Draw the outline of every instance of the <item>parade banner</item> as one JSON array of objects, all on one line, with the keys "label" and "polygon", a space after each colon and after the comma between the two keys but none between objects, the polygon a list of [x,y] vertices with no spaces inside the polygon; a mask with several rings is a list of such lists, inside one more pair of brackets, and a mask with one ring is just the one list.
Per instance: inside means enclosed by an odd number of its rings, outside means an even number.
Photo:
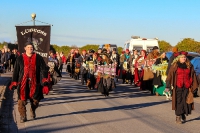
[{"label": "parade banner", "polygon": [[30,42],[33,44],[34,48],[34,52],[39,53],[37,54],[41,55],[44,59],[47,64],[48,58],[48,54],[50,47],[50,33],[51,27],[49,26],[16,26],[17,37],[18,41],[18,51],[21,53],[25,52],[24,47],[25,43]]}]

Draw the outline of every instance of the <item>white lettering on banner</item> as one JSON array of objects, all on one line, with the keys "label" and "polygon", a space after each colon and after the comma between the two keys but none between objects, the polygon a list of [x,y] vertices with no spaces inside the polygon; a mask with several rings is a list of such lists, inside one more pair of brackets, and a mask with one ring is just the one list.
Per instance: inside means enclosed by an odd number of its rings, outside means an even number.
[{"label": "white lettering on banner", "polygon": [[40,52],[36,51],[33,51],[36,53],[42,56],[42,57],[46,57],[46,59],[48,55],[49,54]]},{"label": "white lettering on banner", "polygon": [[45,36],[48,34],[46,32],[33,28],[35,29],[32,28],[30,29],[26,29],[23,31],[21,31],[21,34],[24,35],[27,33],[31,32],[35,32],[41,34]]}]

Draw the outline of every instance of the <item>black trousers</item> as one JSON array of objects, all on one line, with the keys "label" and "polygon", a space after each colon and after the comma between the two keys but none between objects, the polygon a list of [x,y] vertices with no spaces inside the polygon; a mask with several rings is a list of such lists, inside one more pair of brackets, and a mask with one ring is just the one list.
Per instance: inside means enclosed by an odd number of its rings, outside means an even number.
[{"label": "black trousers", "polygon": [[59,71],[57,66],[55,66],[54,69],[58,75],[59,76],[61,77],[61,72]]},{"label": "black trousers", "polygon": [[186,101],[189,90],[185,88],[176,88],[176,106],[175,115],[178,116],[185,114],[187,114],[185,115],[191,114],[192,106],[191,104],[187,104]]},{"label": "black trousers", "polygon": [[84,80],[86,84],[87,82],[87,73],[83,74],[81,74],[81,83],[84,84]]},{"label": "black trousers", "polygon": [[59,68],[60,73],[62,73],[63,65],[62,63]]}]

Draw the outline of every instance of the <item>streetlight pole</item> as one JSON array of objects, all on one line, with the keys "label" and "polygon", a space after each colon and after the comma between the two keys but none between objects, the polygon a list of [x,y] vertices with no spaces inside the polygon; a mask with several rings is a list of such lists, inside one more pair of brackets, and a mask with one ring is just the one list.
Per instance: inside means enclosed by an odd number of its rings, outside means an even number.
[{"label": "streetlight pole", "polygon": [[33,22],[34,27],[35,25],[35,21],[36,15],[37,14],[33,13],[31,15]]}]

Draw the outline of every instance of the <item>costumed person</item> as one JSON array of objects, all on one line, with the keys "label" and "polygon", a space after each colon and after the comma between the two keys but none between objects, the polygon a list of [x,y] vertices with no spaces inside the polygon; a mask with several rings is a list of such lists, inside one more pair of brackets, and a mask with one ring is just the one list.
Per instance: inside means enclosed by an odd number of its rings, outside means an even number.
[{"label": "costumed person", "polygon": [[132,85],[134,78],[135,65],[135,61],[138,57],[138,53],[136,49],[133,49],[133,52],[130,56],[129,60],[131,75],[131,81],[130,81]]},{"label": "costumed person", "polygon": [[[120,54],[119,60],[120,64],[119,65],[118,75],[119,79],[124,79],[125,77],[126,72],[123,68],[123,64],[125,59],[124,53],[125,55],[125,51],[122,51],[121,56]],[[122,81],[123,84],[125,81]]]},{"label": "costumed person", "polygon": [[135,71],[134,82],[135,86],[141,87],[140,88],[140,90],[145,90],[149,87],[148,86],[144,80],[143,81],[144,72],[144,68],[146,57],[146,52],[145,50],[141,50],[141,54],[140,55],[135,61]]},{"label": "costumed person", "polygon": [[66,63],[66,58],[63,52],[60,52],[60,55],[62,62],[60,66],[59,72],[60,71],[62,74],[63,65],[67,64]]},{"label": "costumed person", "polygon": [[10,50],[6,47],[4,48],[5,52],[5,60],[6,58],[5,67],[6,71],[8,72],[10,68],[9,67],[10,61],[10,57],[11,53],[7,50]]},{"label": "costumed person", "polygon": [[62,58],[61,59],[60,54],[57,54],[57,58],[56,58],[58,62],[58,70],[60,74],[61,76],[62,74],[61,73],[62,65],[63,67]]},{"label": "costumed person", "polygon": [[8,87],[12,90],[17,89],[18,97],[18,110],[20,114],[20,122],[24,122],[27,121],[26,108],[27,101],[29,98],[31,106],[30,111],[30,115],[33,120],[36,116],[36,112],[35,112],[38,107],[40,100],[44,98],[42,93],[48,94],[49,89],[48,88],[48,69],[43,59],[40,55],[33,52],[33,45],[30,43],[26,43],[25,46],[25,53],[24,53],[18,57],[15,63],[12,79],[11,85]]},{"label": "costumed person", "polygon": [[11,63],[11,71],[13,72],[14,67],[16,60],[19,55],[17,54],[17,50],[15,49],[13,49],[13,52],[10,57]]},{"label": "costumed person", "polygon": [[95,88],[97,88],[98,92],[102,92],[100,93],[102,94],[106,97],[109,96],[109,92],[116,87],[115,84],[114,79],[110,74],[110,69],[109,67],[112,62],[111,61],[106,53],[103,53],[101,62],[99,63],[102,65],[98,67],[102,67],[98,70],[98,75],[97,75]]},{"label": "costumed person", "polygon": [[94,77],[94,68],[93,55],[95,51],[92,49],[90,49],[86,59],[86,64],[88,72],[87,75],[87,84],[86,84],[88,88],[89,89],[93,89],[93,86],[92,88],[91,84],[94,80],[95,82]]},{"label": "costumed person", "polygon": [[96,80],[95,76],[97,69],[97,65],[101,64],[100,63],[98,59],[99,56],[98,53],[94,53],[93,56],[92,60],[89,60],[88,64],[89,68],[88,75],[88,79],[87,83],[88,89],[94,89],[95,88]]},{"label": "costumed person", "polygon": [[108,58],[110,58],[112,54],[111,48],[109,46],[107,49],[107,54]]},{"label": "costumed person", "polygon": [[52,50],[50,53],[49,61],[54,62],[55,66],[54,65],[54,70],[57,74],[57,77],[62,77],[62,76],[58,68],[59,66],[59,62],[57,58],[55,56]]},{"label": "costumed person", "polygon": [[78,63],[78,59],[80,56],[79,49],[75,49],[74,54],[75,64],[74,77],[75,80],[79,80],[80,70],[80,66],[82,66]]},{"label": "costumed person", "polygon": [[67,65],[68,72],[71,78],[74,78],[75,66],[75,61],[74,54],[74,50],[71,50],[71,52],[67,59],[68,67]]},{"label": "costumed person", "polygon": [[80,69],[81,81],[82,85],[84,85],[84,80],[86,84],[87,82],[87,75],[88,71],[86,65],[87,57],[86,53],[87,54],[86,50],[84,50],[83,49],[82,54],[78,59],[78,63],[82,64],[81,65]]},{"label": "costumed person", "polygon": [[129,49],[126,49],[124,56],[125,57],[121,57],[120,60],[121,64],[122,62],[122,69],[123,71],[122,76],[123,84],[126,83],[130,83],[131,85],[131,77],[130,66],[129,62],[130,63],[129,61],[130,57],[130,53]]},{"label": "costumed person", "polygon": [[[152,66],[155,62],[156,60],[159,56],[159,48],[156,46],[154,46],[151,52],[147,55],[146,62],[145,64],[147,65],[144,67],[144,75],[143,80],[145,80],[145,82],[149,85],[148,88],[148,89],[151,93],[153,96],[153,75],[154,76],[151,67],[152,69]],[[151,74],[152,76],[150,76]]]},{"label": "costumed person", "polygon": [[[6,69],[5,70],[7,69],[7,57],[5,51],[5,49],[0,50],[2,51],[1,54],[1,62],[2,66]],[[5,71],[5,72],[6,72],[7,71]]]},{"label": "costumed person", "polygon": [[[119,66],[120,62],[120,56],[117,52],[117,49],[115,48],[114,47],[110,58],[112,62],[112,66],[113,64],[116,68],[116,75],[118,75]],[[118,81],[118,77],[117,76],[115,77],[116,81]]]},{"label": "costumed person", "polygon": [[102,53],[102,48],[98,48],[98,49],[97,53],[100,54]]},{"label": "costumed person", "polygon": [[80,58],[78,57],[81,56],[78,49],[75,49],[75,53],[74,57],[76,58]]},{"label": "costumed person", "polygon": [[8,66],[7,70],[10,71],[11,71],[11,60],[10,55],[11,57],[11,52],[9,48],[7,48],[7,54],[8,58],[7,56],[8,60],[7,58]]},{"label": "costumed person", "polygon": [[164,91],[166,87],[166,83],[165,83],[167,75],[166,77],[166,73],[168,62],[169,61],[167,57],[166,58],[166,53],[164,52],[162,53],[161,53],[160,57],[156,59],[156,60],[153,66],[152,67],[154,72],[153,85],[154,85],[153,94],[156,94],[157,96],[162,95],[166,95],[166,100],[170,100],[171,98],[171,92],[164,92]]},{"label": "costumed person", "polygon": [[175,55],[176,58],[174,60],[170,68],[169,72],[167,76],[166,83],[166,90],[170,91],[169,90],[171,85],[173,90],[172,103],[172,110],[175,110],[176,119],[176,123],[180,124],[184,122],[186,122],[186,116],[189,114],[191,114],[191,112],[194,108],[193,93],[198,87],[198,83],[197,79],[193,66],[187,58],[187,52],[186,52],[183,51],[176,54]]}]

